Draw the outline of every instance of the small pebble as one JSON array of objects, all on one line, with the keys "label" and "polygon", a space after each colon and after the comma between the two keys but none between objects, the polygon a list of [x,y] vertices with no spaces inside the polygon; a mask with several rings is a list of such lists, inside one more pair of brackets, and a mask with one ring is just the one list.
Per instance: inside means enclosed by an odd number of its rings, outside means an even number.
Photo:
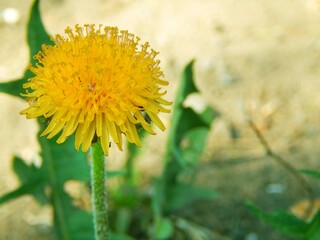
[{"label": "small pebble", "polygon": [[258,234],[253,233],[249,233],[246,237],[245,240],[258,240],[259,239],[257,235]]},{"label": "small pebble", "polygon": [[20,15],[19,11],[15,8],[7,8],[3,10],[1,14],[2,15],[1,17],[3,22],[9,24],[16,24],[20,19]]},{"label": "small pebble", "polygon": [[283,184],[275,183],[273,184],[269,184],[266,189],[266,192],[270,194],[279,194],[284,192],[284,188],[285,188]]}]

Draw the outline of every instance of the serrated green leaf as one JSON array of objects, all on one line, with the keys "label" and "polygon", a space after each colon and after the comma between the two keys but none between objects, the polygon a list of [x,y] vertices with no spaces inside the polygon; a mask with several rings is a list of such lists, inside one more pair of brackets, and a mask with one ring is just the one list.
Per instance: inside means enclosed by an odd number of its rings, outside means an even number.
[{"label": "serrated green leaf", "polygon": [[[45,28],[42,21],[39,8],[40,0],[35,0],[31,8],[29,22],[28,20],[27,29],[27,41],[29,48],[29,62],[31,65],[35,65],[37,61],[33,57],[42,49],[42,45],[53,45],[53,43],[50,38],[50,37],[45,29]],[[27,82],[28,79],[34,76],[34,74],[28,69],[26,69],[23,79],[24,82]],[[20,92],[25,92],[22,88]]]},{"label": "serrated green leaf", "polygon": [[54,227],[56,235],[56,239],[69,240],[89,239],[93,239],[94,234],[92,216],[88,213],[84,211],[73,206],[71,197],[63,191],[63,190],[58,184],[57,186],[58,188],[52,190],[52,195],[51,193],[52,200],[54,220]]},{"label": "serrated green leaf", "polygon": [[192,108],[184,108],[182,112],[178,127],[176,133],[176,140],[177,144],[181,142],[181,140],[186,132],[198,127],[209,127],[207,123],[203,121],[203,120],[200,115],[195,112]]},{"label": "serrated green leaf", "polygon": [[182,155],[183,159],[187,164],[187,165],[191,167],[195,167],[199,158],[202,154],[204,150],[208,133],[208,129],[206,128],[196,128],[196,129],[189,131],[186,134],[185,138],[183,142],[185,142],[181,148]]},{"label": "serrated green leaf", "polygon": [[0,83],[0,92],[5,93],[12,95],[16,97],[21,97],[21,93],[23,88],[24,79],[19,79],[17,80],[13,80],[6,82],[4,82]]},{"label": "serrated green leaf", "polygon": [[266,213],[257,207],[252,203],[248,201],[246,205],[251,212],[260,219],[268,224],[281,233],[287,236],[294,237],[301,239],[308,240],[320,240],[320,211],[316,214],[310,222],[306,222],[302,220],[287,212],[281,210],[271,214]]},{"label": "serrated green leaf", "polygon": [[209,107],[202,113],[196,113],[193,109],[184,107],[183,103],[189,94],[199,92],[194,83],[193,70],[193,65],[194,61],[191,61],[185,68],[182,75],[182,80],[173,106],[172,117],[172,123],[169,134],[166,150],[164,171],[161,177],[157,179],[154,182],[155,193],[152,199],[152,207],[155,216],[161,216],[163,209],[167,207],[167,202],[171,197],[172,206],[175,207],[185,204],[183,198],[172,199],[170,188],[177,186],[178,189],[180,182],[179,178],[185,171],[189,171],[193,169],[204,151],[206,139],[212,122],[217,115],[216,111]]},{"label": "serrated green leaf", "polygon": [[[210,127],[211,123],[217,114],[212,108],[208,107],[206,109],[203,113],[197,114],[193,109],[184,107],[183,103],[190,93],[199,92],[194,83],[193,72],[193,65],[194,61],[191,61],[185,68],[182,75],[182,80],[174,105],[173,113],[172,126],[170,130],[167,148],[167,158],[172,159],[173,155],[176,161],[178,161],[181,166],[185,166],[189,163],[195,163],[204,150],[204,144],[201,149],[200,146],[190,137],[195,137],[191,135],[197,135],[195,129],[207,129],[207,131],[203,130],[200,130],[197,141],[205,142],[207,136],[206,132],[208,132]],[[181,149],[181,144],[183,140],[188,141],[188,145],[192,148],[197,148],[197,154],[194,154],[195,159],[185,158],[188,154],[191,158],[190,152],[184,154],[183,151],[188,151],[188,148]],[[194,132],[190,135],[191,130]],[[201,136],[204,138],[200,140]]]},{"label": "serrated green leaf", "polygon": [[194,60],[192,60],[186,65],[184,70],[182,74],[182,82],[180,83],[179,90],[177,94],[176,98],[174,102],[174,108],[181,106],[189,94],[199,92],[194,82],[193,69]]},{"label": "serrated green leaf", "polygon": [[[1,196],[0,199],[0,205],[25,195],[31,194],[37,196],[38,192],[43,190],[44,186],[45,186],[45,182],[44,182],[40,179],[36,179],[35,181],[31,182],[31,181],[24,184],[23,184],[16,189]],[[44,200],[40,200],[44,203],[46,201]],[[39,200],[39,197],[36,198]]]},{"label": "serrated green leaf", "polygon": [[29,56],[29,61],[32,65],[36,63],[36,60],[32,58],[41,50],[41,46],[44,44],[48,45],[52,45],[53,43],[50,39],[50,37],[45,29],[44,25],[43,25],[39,9],[39,5],[40,1],[39,0],[35,0],[33,4],[31,9],[30,16],[27,27],[27,41],[29,48],[30,51]]},{"label": "serrated green leaf", "polygon": [[182,208],[196,201],[201,200],[212,200],[217,198],[218,196],[217,192],[214,191],[206,188],[189,185],[180,183],[176,183],[175,185],[171,186],[169,186],[168,192],[168,196],[166,206],[169,210],[173,210]]},{"label": "serrated green leaf", "polygon": [[[90,181],[90,170],[87,159],[87,154],[81,151],[77,152],[74,146],[75,137],[72,134],[64,143],[60,144],[55,143],[58,137],[57,135],[55,138],[49,140],[44,137],[40,137],[39,140],[40,143],[44,144],[45,141],[49,146],[49,152],[42,152],[46,156],[52,156],[56,177],[59,183],[63,183],[68,180],[77,180],[81,181],[86,182]],[[44,131],[45,127],[42,122],[42,126],[40,132]]]},{"label": "serrated green leaf", "polygon": [[190,93],[198,92],[198,91],[194,83],[193,72],[193,65],[194,61],[191,61],[185,68],[182,75],[182,81],[180,85],[174,105],[172,116],[172,125],[170,129],[166,152],[166,165],[164,170],[163,179],[165,181],[164,188],[166,184],[174,184],[179,174],[183,172],[186,169],[195,166],[204,149],[206,138],[212,122],[217,115],[217,113],[212,108],[207,107],[205,111],[199,114],[192,109],[183,107],[183,103]]},{"label": "serrated green leaf", "polygon": [[[275,229],[287,236],[303,238],[305,238],[308,231],[308,224],[300,219],[299,219],[293,215],[283,211],[279,211],[273,214],[268,214],[263,211],[250,202],[246,202],[246,205],[249,210],[257,217],[263,221],[267,223]],[[307,239],[310,240],[312,239]]]},{"label": "serrated green leaf", "polygon": [[198,122],[190,126],[184,131],[182,131],[182,137],[179,149],[184,162],[191,167],[195,167],[198,160],[202,154],[205,148],[210,125],[213,120],[218,114],[211,108],[207,107],[205,111],[201,114],[196,115],[200,118],[203,125],[202,127]]},{"label": "serrated green leaf", "polygon": [[[42,137],[37,137],[41,147],[41,156],[43,160],[43,164],[39,170],[43,175],[47,176],[47,187],[50,188],[50,199],[53,206],[54,216],[54,227],[57,234],[57,238],[65,240],[80,239],[84,236],[84,239],[92,239],[93,235],[93,229],[91,215],[76,208],[72,205],[72,200],[64,191],[64,182],[71,179],[85,182],[89,180],[89,167],[86,158],[86,154],[81,152],[76,152],[74,148],[74,136],[72,136],[64,143],[59,145],[55,142],[56,138],[49,140]],[[39,9],[40,0],[36,0],[32,6],[29,20],[27,28],[27,39],[30,50],[30,62],[35,65],[34,55],[38,53],[41,49],[41,44],[52,44],[50,38],[45,29],[42,22]],[[44,122],[38,121],[40,125],[40,132],[43,132],[46,127]],[[32,76],[31,72],[27,70],[24,77],[23,81]]]},{"label": "serrated green leaf", "polygon": [[[43,168],[48,176],[48,180],[52,193],[51,195],[54,212],[54,218],[55,228],[59,239],[77,239],[78,233],[76,229],[82,229],[82,231],[88,231],[85,235],[93,236],[92,221],[85,218],[76,222],[72,220],[74,215],[77,215],[80,210],[72,206],[72,200],[64,191],[64,182],[71,179],[75,180],[86,181],[89,179],[89,167],[86,158],[86,153],[78,152],[74,149],[74,136],[72,136],[62,144],[57,144],[54,139],[49,140],[43,137],[38,138],[42,150],[41,155],[43,159]],[[41,125],[40,131],[42,132],[46,126],[44,123],[40,123]],[[87,224],[87,229],[82,227]]]},{"label": "serrated green leaf", "polygon": [[13,169],[18,176],[20,181],[22,184],[22,186],[29,186],[29,192],[26,192],[26,194],[30,194],[34,196],[39,203],[44,204],[48,202],[47,195],[46,197],[45,191],[45,187],[48,182],[46,181],[48,180],[46,175],[44,171],[32,164],[28,165],[21,159],[17,157],[16,156],[13,160]]},{"label": "serrated green leaf", "polygon": [[[181,128],[186,128],[179,125],[184,122],[182,121],[184,120],[188,121],[189,119],[182,119],[183,115],[191,115],[192,110],[186,110],[188,113],[184,113],[184,109],[183,104],[184,101],[188,95],[194,92],[199,92],[195,86],[193,79],[193,71],[192,69],[194,61],[191,61],[185,68],[182,75],[182,81],[181,81],[177,95],[173,105],[172,124],[170,129],[167,147],[167,153],[170,154],[174,153],[175,149],[179,147],[180,141],[182,139],[181,134]],[[189,120],[194,121],[192,119],[191,119]],[[199,122],[202,123],[202,121]]]},{"label": "serrated green leaf", "polygon": [[23,183],[26,183],[30,181],[30,179],[41,178],[45,178],[45,176],[35,165],[31,164],[29,165],[22,160],[21,158],[17,157],[16,156],[13,160],[13,169],[18,176],[20,181]]},{"label": "serrated green leaf", "polygon": [[[184,107],[183,103],[190,93],[199,92],[195,85],[193,75],[193,65],[194,61],[191,61],[185,68],[182,75],[182,81],[180,85],[176,99],[174,102],[172,125],[169,135],[166,158],[167,156],[167,161],[177,161],[182,167],[186,167],[188,163],[192,162],[195,163],[203,152],[204,148],[197,147],[193,139],[188,136],[189,132],[199,128],[205,129],[206,127],[208,133],[212,121],[217,115],[215,111],[211,108],[207,107],[205,111],[200,114],[196,113],[193,109]],[[182,152],[188,148],[182,149],[181,144],[185,138],[189,142],[189,146],[192,146],[198,150],[197,154],[193,155],[198,158],[196,159],[185,159],[186,154]],[[200,131],[198,138],[203,137],[202,142],[205,142],[206,136],[205,131]]]}]

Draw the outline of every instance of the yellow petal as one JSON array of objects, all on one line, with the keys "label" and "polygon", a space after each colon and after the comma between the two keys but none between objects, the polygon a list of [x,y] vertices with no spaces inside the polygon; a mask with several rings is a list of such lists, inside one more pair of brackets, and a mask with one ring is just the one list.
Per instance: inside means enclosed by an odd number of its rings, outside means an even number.
[{"label": "yellow petal", "polygon": [[102,132],[100,140],[101,138],[101,144],[104,151],[105,155],[108,155],[110,141],[109,138],[109,131],[108,126],[105,120],[106,118],[102,116]]},{"label": "yellow petal", "polygon": [[91,145],[93,138],[95,134],[95,121],[91,121],[91,122],[87,130],[86,135],[83,141],[82,146],[82,150],[83,152],[87,152],[89,148]]},{"label": "yellow petal", "polygon": [[102,114],[100,113],[98,114],[96,114],[96,133],[99,138],[102,134],[102,130],[103,132],[102,127]]},{"label": "yellow petal", "polygon": [[54,128],[47,137],[49,139],[50,139],[60,132],[63,127],[65,124],[65,122],[61,121],[57,123]]}]

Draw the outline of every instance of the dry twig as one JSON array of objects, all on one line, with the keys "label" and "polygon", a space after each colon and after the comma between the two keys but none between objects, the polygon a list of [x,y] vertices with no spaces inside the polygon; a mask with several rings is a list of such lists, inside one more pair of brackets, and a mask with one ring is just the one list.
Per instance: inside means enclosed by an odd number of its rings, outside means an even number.
[{"label": "dry twig", "polygon": [[248,123],[249,125],[252,129],[259,140],[261,144],[264,148],[267,156],[268,156],[272,158],[278,163],[290,172],[301,185],[306,192],[309,200],[309,205],[306,212],[305,213],[305,219],[309,218],[315,206],[315,200],[313,195],[313,191],[310,185],[306,180],[301,174],[299,171],[298,171],[283,158],[277,154],[273,152],[270,146],[267,141],[254,123],[251,119],[248,119]]}]

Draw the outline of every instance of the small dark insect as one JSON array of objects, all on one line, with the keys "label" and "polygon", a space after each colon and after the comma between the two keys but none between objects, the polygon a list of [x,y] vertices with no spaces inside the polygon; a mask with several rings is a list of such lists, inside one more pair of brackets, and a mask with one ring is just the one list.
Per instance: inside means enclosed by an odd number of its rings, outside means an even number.
[{"label": "small dark insect", "polygon": [[147,123],[151,124],[151,119],[147,113],[143,111],[142,114]]},{"label": "small dark insect", "polygon": [[[98,140],[98,136],[95,134],[92,141],[92,144],[96,143]],[[109,144],[109,148],[110,148],[112,144],[110,141]]]}]

